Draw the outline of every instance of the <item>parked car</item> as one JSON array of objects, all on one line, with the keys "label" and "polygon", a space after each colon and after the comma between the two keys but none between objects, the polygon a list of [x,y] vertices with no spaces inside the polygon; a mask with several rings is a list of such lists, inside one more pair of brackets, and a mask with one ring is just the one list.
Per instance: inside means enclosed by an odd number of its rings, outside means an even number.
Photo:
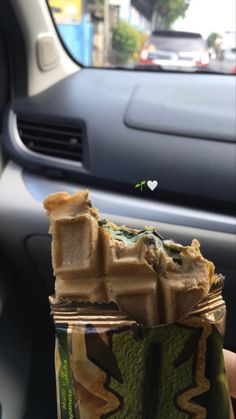
[{"label": "parked car", "polygon": [[183,70],[188,70],[205,67],[209,64],[209,56],[205,41],[199,33],[174,31],[172,30],[162,30],[158,31],[154,31],[145,43],[141,51],[140,56],[139,64],[144,65],[155,65],[164,68]]}]

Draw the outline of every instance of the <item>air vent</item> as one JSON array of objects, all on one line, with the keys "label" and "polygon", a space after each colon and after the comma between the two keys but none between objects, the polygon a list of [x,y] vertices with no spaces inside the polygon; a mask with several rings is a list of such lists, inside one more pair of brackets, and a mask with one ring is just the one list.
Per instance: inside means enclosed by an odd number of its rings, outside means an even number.
[{"label": "air vent", "polygon": [[82,162],[83,143],[84,135],[84,127],[82,126],[59,123],[32,120],[27,118],[17,117],[17,123],[19,135],[24,145],[33,152],[48,156],[50,156],[80,162]]}]

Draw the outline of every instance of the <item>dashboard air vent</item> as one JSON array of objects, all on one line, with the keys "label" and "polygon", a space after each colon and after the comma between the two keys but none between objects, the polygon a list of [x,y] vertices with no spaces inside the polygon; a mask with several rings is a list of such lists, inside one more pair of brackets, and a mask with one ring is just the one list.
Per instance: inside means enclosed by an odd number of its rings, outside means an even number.
[{"label": "dashboard air vent", "polygon": [[17,116],[17,125],[20,138],[24,145],[33,152],[48,156],[50,156],[80,162],[82,162],[83,142],[85,132],[83,126],[67,124],[67,123],[39,121],[29,119],[25,117],[21,117]]}]

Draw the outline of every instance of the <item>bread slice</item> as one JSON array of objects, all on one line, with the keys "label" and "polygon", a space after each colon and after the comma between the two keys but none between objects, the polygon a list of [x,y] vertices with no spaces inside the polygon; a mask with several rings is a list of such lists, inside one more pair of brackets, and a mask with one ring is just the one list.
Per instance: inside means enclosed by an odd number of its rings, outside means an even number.
[{"label": "bread slice", "polygon": [[71,196],[65,192],[49,195],[43,203],[50,220],[50,232],[52,236],[52,260],[54,272],[56,279],[55,288],[56,296],[90,302],[115,302],[126,315],[142,324],[153,325],[173,322],[187,316],[191,309],[208,294],[211,287],[218,279],[214,272],[214,265],[203,257],[200,251],[200,246],[198,240],[193,240],[191,246],[184,246],[162,238],[154,228],[149,227],[142,231],[122,226],[118,226],[106,220],[99,220],[99,213],[97,209],[93,208],[89,199],[88,191],[77,193]]}]

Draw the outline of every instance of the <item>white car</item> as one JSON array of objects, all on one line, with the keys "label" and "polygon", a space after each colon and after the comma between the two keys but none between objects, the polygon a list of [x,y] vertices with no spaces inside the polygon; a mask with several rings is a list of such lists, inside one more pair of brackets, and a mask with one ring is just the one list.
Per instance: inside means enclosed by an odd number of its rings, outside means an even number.
[{"label": "white car", "polygon": [[185,70],[189,71],[204,67],[206,67],[209,63],[209,54],[207,50],[205,41],[200,33],[174,31],[172,30],[159,30],[152,33],[152,34],[144,44],[140,54],[139,65],[149,66],[151,65],[158,66],[164,69],[181,70]]}]

